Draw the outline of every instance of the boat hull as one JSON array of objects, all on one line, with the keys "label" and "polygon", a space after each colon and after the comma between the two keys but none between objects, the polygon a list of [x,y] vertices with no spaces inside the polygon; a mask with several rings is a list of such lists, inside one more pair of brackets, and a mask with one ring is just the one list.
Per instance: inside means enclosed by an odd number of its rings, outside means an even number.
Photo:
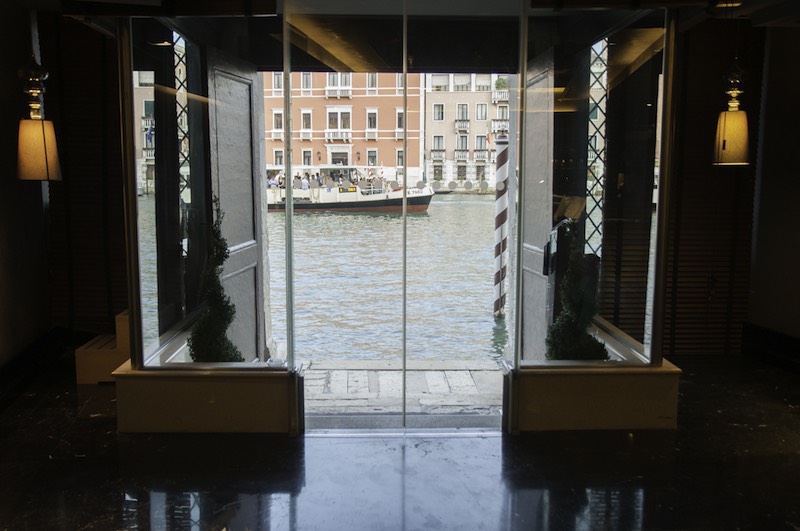
[{"label": "boat hull", "polygon": [[[402,197],[376,200],[328,202],[295,201],[292,209],[296,212],[361,212],[394,213],[402,212]],[[407,212],[412,213],[426,212],[433,195],[422,195],[420,196],[412,196],[407,198]],[[268,212],[284,212],[287,204],[283,203],[267,204]]]}]

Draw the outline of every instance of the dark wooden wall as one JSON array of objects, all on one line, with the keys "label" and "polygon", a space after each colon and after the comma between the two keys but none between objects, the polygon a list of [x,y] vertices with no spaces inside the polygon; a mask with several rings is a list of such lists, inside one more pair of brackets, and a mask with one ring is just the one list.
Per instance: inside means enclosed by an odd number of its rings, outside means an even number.
[{"label": "dark wooden wall", "polygon": [[115,40],[71,18],[41,16],[40,20],[43,54],[52,75],[48,83],[47,116],[55,121],[62,160],[63,182],[51,186],[51,224],[53,281],[52,300],[53,323],[57,326],[100,333],[113,331],[114,315],[127,308],[127,290],[119,117],[118,76]]},{"label": "dark wooden wall", "polygon": [[760,67],[763,54],[763,33],[745,26],[734,27],[735,21],[708,21],[679,34],[678,67],[679,106],[677,114],[675,174],[668,216],[668,262],[663,351],[665,355],[676,354],[739,354],[742,348],[742,331],[747,318],[755,164],[744,167],[716,167],[712,165],[712,150],[718,113],[726,108],[725,72],[733,63],[737,40],[742,65],[748,73],[744,86],[745,94],[740,98],[749,118],[752,161],[756,151],[760,95]]}]

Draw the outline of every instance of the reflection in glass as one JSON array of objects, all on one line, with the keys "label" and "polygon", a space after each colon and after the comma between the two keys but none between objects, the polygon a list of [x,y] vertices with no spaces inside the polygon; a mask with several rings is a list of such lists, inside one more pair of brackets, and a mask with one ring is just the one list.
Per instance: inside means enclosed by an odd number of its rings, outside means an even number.
[{"label": "reflection in glass", "polygon": [[[593,298],[598,311],[588,331],[606,344],[612,362],[642,363],[647,361],[651,306],[653,244],[650,233],[654,222],[652,197],[657,165],[659,111],[664,16],[660,11],[607,10],[598,12],[571,11],[562,18],[529,17],[529,60],[527,66],[527,110],[525,114],[525,241],[523,245],[523,264],[544,261],[541,276],[532,269],[523,271],[525,360],[544,360],[544,339],[556,321],[563,325],[565,306],[563,290],[571,263],[565,223],[570,220],[577,225],[577,233],[583,252],[582,298]],[[566,359],[582,359],[583,353],[568,354]]]}]

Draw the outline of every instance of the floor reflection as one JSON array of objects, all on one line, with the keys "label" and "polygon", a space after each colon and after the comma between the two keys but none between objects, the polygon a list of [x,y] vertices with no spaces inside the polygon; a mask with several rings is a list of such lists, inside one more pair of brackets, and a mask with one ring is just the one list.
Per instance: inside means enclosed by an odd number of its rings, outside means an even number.
[{"label": "floor reflection", "polygon": [[[126,488],[122,494],[122,526],[127,529],[201,530],[210,529],[284,530],[313,529],[538,529],[558,531],[606,529],[643,530],[645,493],[642,474],[654,471],[616,469],[612,476],[620,484],[610,487],[597,485],[597,474],[607,474],[600,461],[560,457],[546,448],[565,449],[571,442],[549,438],[504,438],[497,432],[453,433],[441,434],[369,434],[307,437],[303,440],[270,439],[262,454],[247,463],[241,458],[255,449],[239,447],[240,452],[209,461],[206,451],[218,446],[218,438],[195,440],[192,452],[174,455],[175,444],[138,445],[124,465],[134,467],[142,488]],[[617,445],[614,439],[606,449]]]}]

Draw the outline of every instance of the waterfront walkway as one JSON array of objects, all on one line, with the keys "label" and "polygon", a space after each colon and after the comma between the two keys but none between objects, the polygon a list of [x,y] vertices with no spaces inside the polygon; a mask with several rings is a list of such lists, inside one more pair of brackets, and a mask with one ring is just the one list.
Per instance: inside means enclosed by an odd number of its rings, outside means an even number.
[{"label": "waterfront walkway", "polygon": [[[312,362],[305,368],[305,411],[307,416],[324,415],[396,414],[402,411],[402,387],[403,380],[402,365],[400,361],[349,360],[337,361]],[[407,414],[449,415],[468,414],[473,415],[500,416],[502,403],[502,373],[496,361],[424,361],[408,360],[407,365]]]}]

